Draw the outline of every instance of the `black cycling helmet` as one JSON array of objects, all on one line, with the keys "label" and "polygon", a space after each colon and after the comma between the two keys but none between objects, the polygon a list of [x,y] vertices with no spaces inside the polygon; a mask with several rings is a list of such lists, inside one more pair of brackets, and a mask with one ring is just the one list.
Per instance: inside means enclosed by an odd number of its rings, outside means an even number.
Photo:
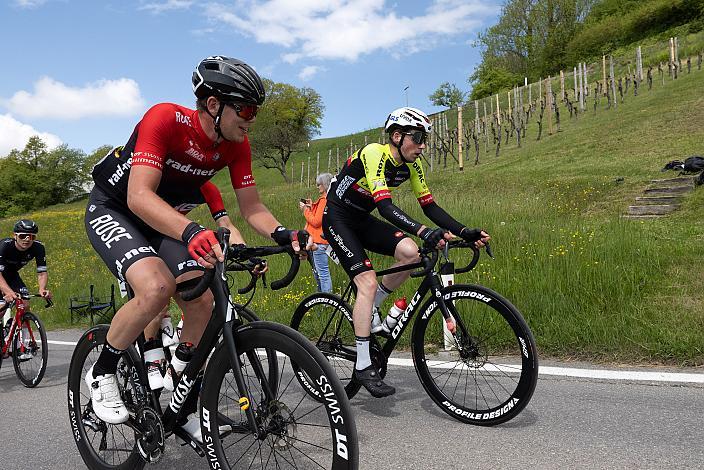
[{"label": "black cycling helmet", "polygon": [[38,228],[37,224],[33,221],[28,219],[21,219],[14,224],[13,231],[15,233],[23,233],[38,234]]},{"label": "black cycling helmet", "polygon": [[262,105],[265,99],[265,90],[261,79],[254,69],[240,60],[221,56],[211,56],[201,61],[192,75],[193,92],[198,99],[214,96],[223,101],[257,105]]}]

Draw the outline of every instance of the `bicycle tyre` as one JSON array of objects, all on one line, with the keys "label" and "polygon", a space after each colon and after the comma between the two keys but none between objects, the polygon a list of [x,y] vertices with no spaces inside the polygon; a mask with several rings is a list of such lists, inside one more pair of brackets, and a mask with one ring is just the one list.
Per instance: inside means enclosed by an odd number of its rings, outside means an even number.
[{"label": "bicycle tyre", "polygon": [[[517,416],[530,401],[536,386],[538,375],[538,359],[536,346],[530,329],[518,310],[507,300],[495,292],[482,286],[458,284],[443,288],[441,292],[452,315],[458,316],[469,333],[469,338],[459,332],[447,338],[453,343],[450,351],[440,354],[437,360],[428,356],[441,347],[440,343],[445,337],[442,326],[445,322],[437,303],[431,298],[422,308],[415,323],[412,338],[412,354],[417,374],[427,393],[440,408],[455,419],[465,423],[487,426],[503,423]],[[445,360],[444,355],[458,356],[457,360]],[[459,353],[458,342],[463,345],[464,357]]]},{"label": "bicycle tyre", "polygon": [[[73,437],[85,465],[92,470],[117,470],[142,469],[145,464],[137,448],[137,439],[132,429],[125,424],[113,425],[104,423],[93,414],[90,405],[90,393],[84,379],[87,372],[97,359],[105,341],[109,325],[98,325],[86,331],[78,342],[71,359],[67,386],[69,419]],[[121,383],[130,383],[132,391],[122,387],[122,394],[128,407],[135,406],[131,398],[137,395],[139,386],[127,375],[141,360],[132,345],[123,355],[118,366],[118,374]],[[105,453],[106,449],[100,449],[102,443],[107,445],[108,433],[113,448],[125,456],[117,463],[115,458],[109,459]],[[124,441],[122,450],[118,446],[118,440]],[[128,436],[132,436],[132,443],[129,442]]]},{"label": "bicycle tyre", "polygon": [[[25,387],[30,388],[36,387],[41,381],[47,369],[48,351],[48,343],[45,329],[43,324],[39,317],[28,311],[23,314],[18,327],[16,328],[13,346],[13,363],[16,374]],[[22,337],[22,331],[26,326],[31,336],[28,340]],[[26,358],[21,358],[26,353],[32,357]]]},{"label": "bicycle tyre", "polygon": [[[357,469],[359,462],[357,434],[354,417],[343,387],[332,367],[320,352],[304,337],[290,328],[276,323],[260,321],[244,325],[235,331],[235,342],[242,361],[247,390],[246,394],[266,436],[259,438],[250,430],[239,400],[240,394],[231,371],[227,348],[222,344],[218,346],[206,370],[201,395],[201,429],[204,443],[211,468],[231,469],[238,465],[250,468],[266,468],[270,465],[276,468],[306,468]],[[267,349],[277,351],[279,368],[275,399],[264,404],[260,386],[263,379],[255,376],[251,365],[252,356],[260,362],[268,356],[256,352]],[[296,374],[290,365],[295,362],[309,381],[317,383],[327,399],[324,405],[310,398],[294,378]],[[222,435],[221,426],[228,423],[233,427]],[[314,455],[305,454],[301,448],[309,446]],[[329,457],[316,455],[321,451],[330,453]],[[310,424],[316,418],[320,419],[319,424]]]},{"label": "bicycle tyre", "polygon": [[[352,315],[352,307],[339,296],[331,293],[316,293],[307,297],[299,304],[292,317],[290,326],[310,340],[323,354],[332,365],[338,377],[345,387],[348,398],[353,398],[362,386],[352,378],[356,360],[356,343]],[[312,390],[310,396],[317,398]]]}]

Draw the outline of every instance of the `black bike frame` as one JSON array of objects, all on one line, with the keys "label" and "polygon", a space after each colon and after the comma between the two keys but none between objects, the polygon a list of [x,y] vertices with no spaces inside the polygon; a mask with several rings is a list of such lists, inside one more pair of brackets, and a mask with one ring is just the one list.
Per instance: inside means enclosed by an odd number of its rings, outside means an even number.
[{"label": "black bike frame", "polygon": [[[427,293],[431,291],[441,310],[443,316],[446,320],[452,315],[440,291],[444,287],[435,268],[437,261],[437,256],[426,256],[419,262],[390,268],[376,272],[377,277],[415,269],[421,267],[425,269],[417,273],[413,273],[412,277],[424,276],[423,280],[411,299],[406,309],[398,318],[398,322],[389,335],[376,334],[377,337],[387,338],[382,347],[382,351],[386,357],[390,356],[403,333],[410,323],[413,316],[420,306]],[[352,292],[356,291],[354,282],[350,281],[343,293],[342,298],[349,304]],[[467,335],[466,329],[459,316],[456,314],[452,316],[455,320],[456,324],[463,334]]]},{"label": "black bike frame", "polygon": [[[241,368],[241,363],[234,340],[233,327],[242,322],[231,300],[225,276],[225,263],[217,263],[214,277],[211,283],[210,288],[214,296],[215,304],[211,318],[191,359],[183,370],[181,377],[174,390],[168,406],[162,411],[157,393],[151,390],[151,400],[153,408],[162,412],[162,421],[166,435],[173,433],[177,426],[181,410],[189,395],[196,392],[194,386],[203,366],[214,347],[216,347],[221,330],[224,340],[224,346],[228,349],[230,363],[238,389],[246,400],[240,407],[245,410],[249,425],[248,430],[259,436],[262,432],[259,428],[248,398],[245,394],[247,389]],[[261,364],[255,359],[257,354],[251,353],[248,357],[258,376],[265,377]],[[272,387],[268,380],[263,380],[261,386],[267,400],[273,399]],[[142,363],[137,369],[140,380],[149,391],[146,369]],[[144,336],[142,333],[136,343],[143,358]],[[223,416],[223,424],[229,424],[234,428],[241,428],[241,423],[235,423]]]}]

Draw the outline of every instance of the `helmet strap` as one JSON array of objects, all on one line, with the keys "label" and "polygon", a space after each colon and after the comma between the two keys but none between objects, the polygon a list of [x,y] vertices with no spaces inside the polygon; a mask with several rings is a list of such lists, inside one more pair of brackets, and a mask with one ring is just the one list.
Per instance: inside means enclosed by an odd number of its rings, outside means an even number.
[{"label": "helmet strap", "polygon": [[214,129],[219,138],[226,141],[229,141],[222,133],[220,125],[220,121],[224,110],[225,104],[224,102],[220,101],[219,109],[216,115],[211,114],[206,105],[205,109],[206,113],[213,119]]},{"label": "helmet strap", "polygon": [[224,102],[220,101],[220,104],[219,109],[217,115],[214,119],[214,127],[216,132],[220,138],[226,141],[230,141],[229,140],[225,138],[221,131],[220,122],[222,115],[224,110],[225,104]]},{"label": "helmet strap", "polygon": [[412,163],[412,161],[407,160],[403,154],[401,150],[401,147],[406,136],[407,135],[399,130],[400,133],[402,137],[401,138],[398,144],[394,144],[393,138],[390,139],[390,143],[395,147],[397,148],[399,155],[401,159],[404,163]]}]

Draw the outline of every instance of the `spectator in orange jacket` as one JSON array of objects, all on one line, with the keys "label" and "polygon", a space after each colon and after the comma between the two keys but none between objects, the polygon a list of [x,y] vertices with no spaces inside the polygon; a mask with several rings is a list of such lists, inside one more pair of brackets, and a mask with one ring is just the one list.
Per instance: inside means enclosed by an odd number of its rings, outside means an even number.
[{"label": "spectator in orange jacket", "polygon": [[329,173],[322,173],[317,176],[316,183],[320,196],[318,200],[314,202],[310,199],[306,199],[306,202],[299,202],[299,206],[306,220],[305,230],[311,235],[313,242],[318,245],[317,250],[313,252],[312,258],[317,285],[320,292],[332,292],[332,284],[328,264],[328,257],[326,251],[328,248],[328,242],[322,238],[322,219],[326,204],[326,197],[333,175]]}]

